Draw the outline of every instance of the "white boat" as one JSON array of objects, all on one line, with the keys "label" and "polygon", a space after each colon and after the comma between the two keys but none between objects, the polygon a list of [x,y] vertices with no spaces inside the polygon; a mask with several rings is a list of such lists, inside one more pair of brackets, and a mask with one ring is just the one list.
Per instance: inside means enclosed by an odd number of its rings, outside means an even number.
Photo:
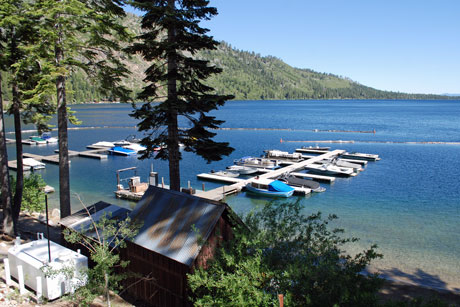
[{"label": "white boat", "polygon": [[331,147],[327,147],[311,146],[302,146],[301,150],[302,149],[310,150],[325,151],[329,151]]},{"label": "white boat", "polygon": [[130,143],[126,145],[121,146],[124,148],[133,150],[137,152],[138,153],[146,150],[146,147],[136,143]]},{"label": "white boat", "polygon": [[47,141],[38,136],[30,136],[29,139],[34,142],[38,145],[42,145],[47,144]]},{"label": "white boat", "polygon": [[120,141],[116,141],[112,143],[117,146],[121,146],[123,147],[127,145],[129,145],[132,143],[126,140],[118,140]]},{"label": "white boat", "polygon": [[273,169],[278,168],[278,164],[276,160],[267,159],[267,158],[248,157],[244,157],[242,158],[234,161],[234,164],[242,166],[252,167],[254,168]]},{"label": "white boat", "polygon": [[374,161],[380,160],[380,159],[379,155],[375,154],[357,153],[352,153],[346,152],[342,154],[341,157],[351,159],[363,160]]},{"label": "white boat", "polygon": [[218,176],[234,178],[238,177],[240,174],[236,172],[226,171],[217,171],[211,170],[210,174],[216,175]]},{"label": "white boat", "polygon": [[295,160],[299,161],[303,159],[301,153],[290,153],[285,151],[275,150],[267,150],[265,151],[266,155],[266,158],[278,158],[291,160]]},{"label": "white boat", "polygon": [[227,167],[227,170],[234,172],[236,172],[242,175],[246,175],[253,174],[257,172],[258,172],[257,168],[245,166],[237,165],[232,165]]},{"label": "white boat", "polygon": [[246,190],[253,193],[273,197],[288,197],[292,196],[294,192],[294,188],[280,181],[271,179],[256,179],[249,183],[245,186]]},{"label": "white boat", "polygon": [[47,138],[46,140],[48,144],[54,143],[58,143],[58,139],[53,137],[49,137],[51,138]]},{"label": "white boat", "polygon": [[90,146],[105,147],[111,148],[115,147],[115,144],[113,142],[102,141],[95,143]]},{"label": "white boat", "polygon": [[349,161],[345,161],[336,157],[334,158],[326,159],[318,162],[318,163],[323,164],[331,163],[332,164],[336,166],[341,167],[352,168],[354,172],[358,172],[363,170],[362,166],[360,164],[348,162]]},{"label": "white boat", "polygon": [[44,132],[43,134],[42,132],[41,138],[47,142],[48,143],[57,143],[58,141],[58,139],[54,137],[51,136],[51,132]]},{"label": "white boat", "polygon": [[305,169],[309,170],[309,172],[339,176],[355,176],[356,174],[353,170],[352,168],[340,167],[334,165],[330,163],[327,164],[319,165],[314,164],[306,166]]},{"label": "white boat", "polygon": [[43,169],[45,168],[45,164],[36,160],[32,158],[24,158],[23,161],[23,165],[26,166],[30,167],[33,170]]}]

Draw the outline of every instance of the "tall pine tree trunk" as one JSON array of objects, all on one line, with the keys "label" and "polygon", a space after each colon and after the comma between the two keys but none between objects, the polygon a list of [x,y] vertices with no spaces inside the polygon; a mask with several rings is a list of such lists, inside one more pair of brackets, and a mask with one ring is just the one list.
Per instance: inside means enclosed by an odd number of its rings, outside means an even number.
[{"label": "tall pine tree trunk", "polygon": [[[68,120],[66,100],[65,83],[65,75],[61,75],[56,78],[57,98],[57,102],[58,108],[57,112],[58,126],[59,152],[59,175],[60,217],[63,218],[71,214],[70,193],[70,177],[68,147],[68,141],[67,124]],[[62,37],[61,34],[55,47],[56,66],[60,66],[64,56],[64,52],[61,47]]]},{"label": "tall pine tree trunk", "polygon": [[[168,63],[168,99],[169,103],[168,126],[168,141],[169,164],[170,186],[170,190],[180,191],[180,169],[179,164],[180,160],[178,128],[177,109],[178,98],[177,95],[177,67],[176,50],[169,52],[167,61]],[[168,40],[171,45],[176,41],[176,32],[173,24],[168,29]],[[168,6],[172,13],[175,8],[175,0],[168,0]]]},{"label": "tall pine tree trunk", "polygon": [[0,160],[0,174],[1,196],[1,202],[3,213],[3,233],[14,236],[14,229],[13,216],[12,207],[13,209],[12,200],[10,182],[9,178],[8,161],[4,120],[3,109],[3,100],[1,82],[2,84],[2,77],[0,72]]},{"label": "tall pine tree trunk", "polygon": [[21,125],[20,107],[19,92],[17,84],[15,80],[12,85],[12,92],[13,104],[12,109],[14,120],[15,133],[16,149],[17,169],[16,180],[16,188],[14,196],[13,208],[13,216],[14,232],[17,233],[17,223],[21,207],[23,192],[24,175],[23,174],[23,153]]}]

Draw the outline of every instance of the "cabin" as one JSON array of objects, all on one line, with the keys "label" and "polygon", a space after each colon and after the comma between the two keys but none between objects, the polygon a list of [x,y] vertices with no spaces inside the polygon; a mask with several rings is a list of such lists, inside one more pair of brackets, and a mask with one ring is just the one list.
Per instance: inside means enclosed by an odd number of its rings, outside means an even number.
[{"label": "cabin", "polygon": [[[122,218],[127,215],[132,221],[143,224],[135,238],[127,243],[127,248],[120,250],[121,259],[130,261],[127,269],[142,276],[125,280],[125,290],[131,297],[153,306],[190,306],[186,274],[191,273],[197,267],[206,267],[208,260],[212,258],[216,247],[224,241],[231,240],[234,227],[244,225],[227,204],[153,186],[150,186],[132,212],[126,214],[125,209],[105,203],[99,203],[90,207],[90,214],[97,219],[103,216],[105,212],[111,212],[112,218]],[[89,220],[88,212],[83,210],[61,220],[61,226],[74,229],[83,223],[82,219]]]}]

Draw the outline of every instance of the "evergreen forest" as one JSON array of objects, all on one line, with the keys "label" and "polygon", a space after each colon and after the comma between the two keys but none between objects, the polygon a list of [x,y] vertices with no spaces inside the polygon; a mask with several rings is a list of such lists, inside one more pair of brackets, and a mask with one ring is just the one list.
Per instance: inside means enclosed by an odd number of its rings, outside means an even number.
[{"label": "evergreen forest", "polygon": [[[196,57],[204,59],[223,69],[222,73],[209,78],[208,83],[221,95],[234,95],[236,100],[289,100],[314,99],[459,99],[455,96],[412,94],[379,90],[361,84],[345,77],[327,73],[316,72],[310,69],[302,69],[289,66],[280,59],[273,56],[262,56],[256,53],[236,49],[226,42],[221,42],[217,50],[201,52]],[[117,97],[108,97],[100,92],[97,84],[92,84],[83,71],[76,69],[67,81],[67,85],[69,102],[73,104],[106,101],[117,101]],[[145,69],[150,65],[140,57],[120,53],[119,56],[131,72],[130,76],[124,79],[124,85],[133,91],[130,96],[134,99],[144,85],[143,79]],[[140,34],[140,17],[128,13],[123,23],[135,34]],[[4,101],[11,102],[11,93],[8,89],[9,75],[2,71],[2,85]]]}]

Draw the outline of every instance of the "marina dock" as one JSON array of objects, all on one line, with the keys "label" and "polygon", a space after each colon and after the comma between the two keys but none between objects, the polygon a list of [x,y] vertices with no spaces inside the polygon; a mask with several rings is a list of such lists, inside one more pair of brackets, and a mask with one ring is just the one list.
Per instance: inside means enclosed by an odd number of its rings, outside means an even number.
[{"label": "marina dock", "polygon": [[[231,182],[230,179],[235,183],[227,186],[222,186],[212,190],[201,192],[198,196],[209,199],[216,200],[222,200],[225,196],[239,192],[249,183],[257,177],[261,179],[269,179],[278,177],[285,173],[290,173],[305,169],[306,166],[312,165],[319,161],[337,156],[345,152],[345,150],[336,150],[332,151],[328,151],[315,157],[285,166],[275,170],[263,170],[264,174],[247,179],[230,178],[226,177],[213,175],[213,180],[217,180]],[[205,178],[205,174],[198,174],[199,178]],[[309,178],[312,174],[302,174]],[[325,178],[329,176],[321,176]],[[206,174],[207,176],[212,174]],[[234,181],[236,179],[239,181]]]},{"label": "marina dock", "polygon": [[[11,160],[13,161],[8,161],[8,167],[13,170],[17,171],[17,160]],[[30,168],[32,167],[28,166],[23,165],[23,171],[29,171],[32,169]]]},{"label": "marina dock", "polygon": [[[69,157],[76,157],[76,156],[92,158],[99,159],[103,160],[108,158],[108,155],[106,154],[101,154],[99,153],[104,152],[108,149],[94,149],[96,150],[80,151],[75,151],[69,150]],[[57,153],[60,151],[58,149],[54,151]]]},{"label": "marina dock", "polygon": [[55,164],[59,164],[59,157],[56,153],[56,155],[44,156],[35,154],[27,153],[23,153],[23,157],[28,158],[32,158],[38,161],[51,163]]}]

